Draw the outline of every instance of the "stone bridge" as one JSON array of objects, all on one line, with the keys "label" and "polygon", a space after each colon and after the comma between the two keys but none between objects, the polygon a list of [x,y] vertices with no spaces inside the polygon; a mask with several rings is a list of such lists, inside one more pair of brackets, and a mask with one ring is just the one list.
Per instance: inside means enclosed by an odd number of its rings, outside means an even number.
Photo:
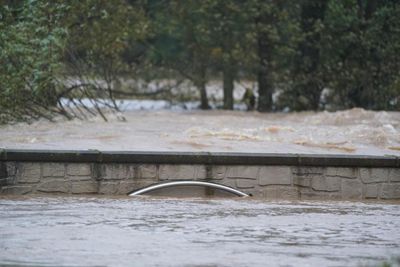
[{"label": "stone bridge", "polygon": [[[303,155],[295,154],[258,154],[236,153],[190,153],[168,152],[125,152],[75,151],[0,150],[0,194],[44,194],[42,193],[124,195],[132,191],[161,181],[182,180],[194,180],[215,182],[238,189],[259,198],[278,199],[334,199],[343,200],[358,199],[393,200],[400,199],[400,158],[392,156]],[[207,189],[204,194],[213,195],[213,190]]]}]

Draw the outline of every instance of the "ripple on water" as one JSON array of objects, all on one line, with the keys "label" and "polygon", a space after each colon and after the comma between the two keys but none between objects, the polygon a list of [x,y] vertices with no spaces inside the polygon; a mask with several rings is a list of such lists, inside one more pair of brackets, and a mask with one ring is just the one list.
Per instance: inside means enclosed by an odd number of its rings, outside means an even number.
[{"label": "ripple on water", "polygon": [[25,266],[232,266],[342,266],[377,265],[390,257],[400,257],[400,205],[372,203],[334,202],[268,202],[249,200],[133,198],[33,197],[20,199],[0,199],[0,265]]}]

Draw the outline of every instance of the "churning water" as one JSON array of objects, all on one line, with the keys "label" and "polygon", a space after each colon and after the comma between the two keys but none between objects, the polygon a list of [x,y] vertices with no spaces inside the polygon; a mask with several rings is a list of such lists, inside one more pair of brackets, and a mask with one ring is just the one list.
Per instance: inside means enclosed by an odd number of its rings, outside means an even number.
[{"label": "churning water", "polygon": [[342,202],[268,202],[251,199],[188,199],[143,197],[135,198],[76,197],[35,197],[19,198],[1,197],[0,202],[0,266],[380,266],[385,261],[390,261],[395,266],[399,266],[400,246],[400,205],[391,204]]},{"label": "churning water", "polygon": [[114,150],[155,151],[188,151],[221,152],[278,153],[356,154],[367,155],[395,155],[400,156],[400,112],[376,112],[357,109],[337,112],[330,112],[271,113],[216,111],[189,111],[185,112],[168,110],[148,111],[136,111],[128,110],[123,113],[127,121],[121,123],[112,113],[108,117],[109,121],[105,122],[96,117],[83,121],[76,120],[70,121],[60,120],[56,123],[41,120],[30,125],[23,123],[14,125],[0,126],[0,148],[37,149],[94,149],[106,151]]}]

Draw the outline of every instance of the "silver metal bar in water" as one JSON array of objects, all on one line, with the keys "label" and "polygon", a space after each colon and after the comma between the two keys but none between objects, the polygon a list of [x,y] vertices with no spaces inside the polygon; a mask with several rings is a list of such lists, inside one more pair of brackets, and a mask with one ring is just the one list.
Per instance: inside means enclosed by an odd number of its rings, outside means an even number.
[{"label": "silver metal bar in water", "polygon": [[245,197],[251,196],[250,195],[230,187],[223,185],[209,182],[197,181],[170,181],[172,182],[168,182],[151,185],[147,187],[140,189],[134,191],[128,194],[130,196],[135,196],[143,194],[159,189],[176,186],[202,186],[214,188],[229,192],[238,196]]}]

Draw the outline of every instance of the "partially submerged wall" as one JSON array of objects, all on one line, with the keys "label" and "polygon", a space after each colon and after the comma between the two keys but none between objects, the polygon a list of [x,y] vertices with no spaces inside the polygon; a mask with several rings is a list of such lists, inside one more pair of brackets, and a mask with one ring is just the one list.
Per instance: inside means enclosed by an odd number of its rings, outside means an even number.
[{"label": "partially submerged wall", "polygon": [[385,200],[400,199],[400,176],[399,159],[395,157],[379,157],[328,155],[294,155],[272,154],[182,153],[126,152],[70,151],[3,151],[0,155],[0,194],[64,193],[69,194],[99,194],[122,195],[145,186],[168,180],[199,180],[215,182],[236,188],[261,198],[290,199],[379,199]]}]

